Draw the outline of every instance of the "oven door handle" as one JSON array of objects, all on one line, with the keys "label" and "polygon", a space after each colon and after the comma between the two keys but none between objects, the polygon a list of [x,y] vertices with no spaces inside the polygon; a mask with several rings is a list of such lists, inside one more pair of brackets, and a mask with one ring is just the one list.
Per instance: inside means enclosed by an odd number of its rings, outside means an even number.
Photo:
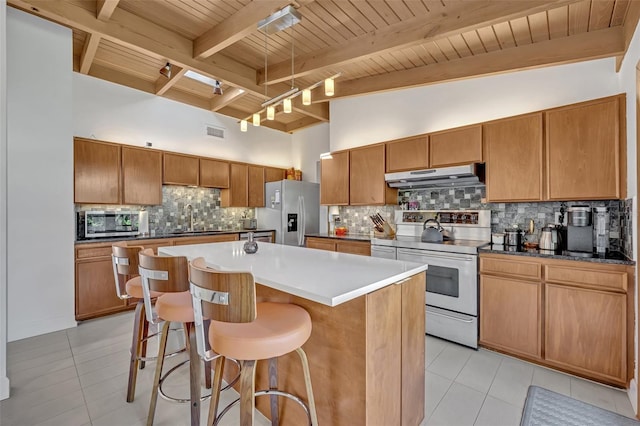
[{"label": "oven door handle", "polygon": [[399,249],[398,254],[402,253],[406,255],[419,257],[426,258],[431,258],[429,257],[435,258],[453,260],[473,261],[475,257],[469,256],[454,256],[435,254],[431,253],[427,254],[421,253],[414,253],[410,251],[406,251]]}]

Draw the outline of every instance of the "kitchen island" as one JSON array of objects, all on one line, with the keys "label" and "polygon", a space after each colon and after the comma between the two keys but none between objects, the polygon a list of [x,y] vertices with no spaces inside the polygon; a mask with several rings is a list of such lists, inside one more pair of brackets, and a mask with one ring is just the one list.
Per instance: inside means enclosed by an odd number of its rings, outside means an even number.
[{"label": "kitchen island", "polygon": [[[222,270],[250,271],[255,277],[258,300],[294,303],[303,307],[310,313],[313,325],[311,336],[304,346],[309,360],[319,423],[327,425],[419,425],[424,416],[425,344],[425,272],[427,265],[260,242],[257,254],[248,255],[243,250],[243,242],[218,243],[159,248],[159,254],[204,258],[208,266]],[[294,352],[278,359],[280,388],[304,397],[305,393],[302,372],[297,356]],[[289,400],[282,399],[280,409],[280,420],[283,425],[306,425],[306,417],[300,408]],[[256,388],[267,388],[266,363],[259,363]],[[268,398],[257,398],[257,407],[269,417]]]}]

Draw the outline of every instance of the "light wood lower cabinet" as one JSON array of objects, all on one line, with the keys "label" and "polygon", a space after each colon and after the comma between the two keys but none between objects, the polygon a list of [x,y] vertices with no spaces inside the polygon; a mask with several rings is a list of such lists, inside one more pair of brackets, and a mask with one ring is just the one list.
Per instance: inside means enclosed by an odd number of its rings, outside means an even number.
[{"label": "light wood lower cabinet", "polygon": [[563,368],[578,370],[587,375],[597,376],[608,381],[623,381],[625,377],[627,357],[626,323],[627,319],[626,294],[571,287],[553,284],[545,284],[545,343],[547,363]]},{"label": "light wood lower cabinet", "polygon": [[367,241],[361,241],[345,240],[341,238],[319,237],[306,237],[306,247],[324,250],[361,255],[370,256],[371,252],[371,244]]},{"label": "light wood lower cabinet", "polygon": [[480,284],[480,319],[480,343],[514,353],[521,354],[535,358],[541,358],[541,304],[541,284],[536,282],[489,276],[482,276]]},{"label": "light wood lower cabinet", "polygon": [[608,384],[627,387],[633,373],[634,266],[529,257],[524,258],[514,255],[480,254],[480,344],[487,347]]},{"label": "light wood lower cabinet", "polygon": [[[115,282],[112,267],[111,248],[114,242],[76,244],[75,249],[75,318],[79,321],[109,315],[135,308],[135,303],[129,303],[118,298],[116,294]],[[196,244],[227,241],[236,241],[239,237],[238,232],[229,234],[211,235],[192,237],[187,237],[140,240],[128,240],[127,245],[132,246],[140,246],[153,249],[157,254],[157,248],[165,246],[191,244]]]}]

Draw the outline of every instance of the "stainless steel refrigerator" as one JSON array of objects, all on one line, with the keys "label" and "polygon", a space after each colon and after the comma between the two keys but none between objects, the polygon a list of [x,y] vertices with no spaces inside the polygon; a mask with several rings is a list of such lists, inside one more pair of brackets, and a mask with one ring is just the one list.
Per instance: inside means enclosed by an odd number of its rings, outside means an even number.
[{"label": "stainless steel refrigerator", "polygon": [[265,208],[256,209],[257,224],[259,229],[276,229],[276,243],[282,244],[304,246],[304,235],[308,233],[317,233],[319,229],[319,184],[309,182],[290,180],[282,180],[265,184]]}]

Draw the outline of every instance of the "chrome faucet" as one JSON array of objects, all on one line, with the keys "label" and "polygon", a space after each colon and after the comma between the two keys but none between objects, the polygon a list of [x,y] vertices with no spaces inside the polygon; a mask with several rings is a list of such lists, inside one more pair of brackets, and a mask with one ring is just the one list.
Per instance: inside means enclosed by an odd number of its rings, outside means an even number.
[{"label": "chrome faucet", "polygon": [[185,207],[189,215],[188,221],[188,227],[187,231],[192,232],[194,231],[193,224],[193,208],[191,204],[187,204]]}]

